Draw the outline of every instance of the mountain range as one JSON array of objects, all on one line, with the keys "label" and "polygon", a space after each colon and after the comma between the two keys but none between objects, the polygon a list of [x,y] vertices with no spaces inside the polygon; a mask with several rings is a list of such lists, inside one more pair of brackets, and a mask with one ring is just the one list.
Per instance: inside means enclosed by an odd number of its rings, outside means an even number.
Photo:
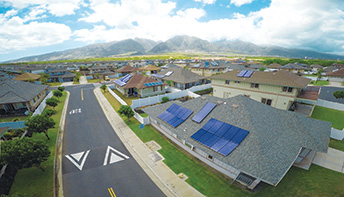
[{"label": "mountain range", "polygon": [[226,40],[211,42],[194,37],[188,36],[176,36],[164,42],[157,42],[152,40],[136,38],[97,44],[88,45],[83,47],[33,56],[25,57],[8,62],[22,62],[45,61],[69,59],[80,59],[106,57],[124,56],[143,55],[153,55],[176,52],[187,53],[195,53],[216,55],[233,54],[253,56],[271,56],[291,58],[301,58],[332,59],[344,59],[344,56],[317,52],[309,50],[295,49],[286,48],[275,46],[261,46],[251,43],[238,40]]}]

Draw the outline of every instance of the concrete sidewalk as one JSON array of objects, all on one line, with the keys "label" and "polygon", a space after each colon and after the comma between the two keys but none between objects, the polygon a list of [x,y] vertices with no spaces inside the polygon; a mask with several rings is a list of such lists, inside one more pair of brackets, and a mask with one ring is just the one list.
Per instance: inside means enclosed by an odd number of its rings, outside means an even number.
[{"label": "concrete sidewalk", "polygon": [[86,76],[80,76],[79,83],[82,84],[87,84],[88,82],[86,78]]},{"label": "concrete sidewalk", "polygon": [[317,152],[315,157],[313,161],[313,163],[318,165],[335,171],[344,173],[344,152],[334,149],[329,147],[327,153],[323,153]]},{"label": "concrete sidewalk", "polygon": [[122,119],[116,112],[101,92],[100,88],[96,88],[94,92],[106,116],[114,130],[128,150],[141,167],[158,187],[160,188],[165,195],[170,196],[203,196],[202,194],[188,184],[165,165],[161,159],[161,156],[156,151],[158,145],[150,142],[150,148],[139,139],[135,134],[125,123]]}]

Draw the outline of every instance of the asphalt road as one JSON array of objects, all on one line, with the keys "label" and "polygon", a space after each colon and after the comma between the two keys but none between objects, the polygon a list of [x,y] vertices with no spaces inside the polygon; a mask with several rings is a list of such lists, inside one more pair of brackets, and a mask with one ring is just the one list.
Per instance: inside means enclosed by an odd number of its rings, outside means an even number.
[{"label": "asphalt road", "polygon": [[65,88],[70,92],[70,98],[67,111],[63,144],[63,152],[62,169],[64,196],[69,197],[85,196],[95,197],[99,196],[104,197],[108,196],[112,197],[117,196],[165,196],[160,190],[151,180],[132,157],[120,140],[107,120],[93,92],[94,85],[89,84],[85,85],[71,86]]}]

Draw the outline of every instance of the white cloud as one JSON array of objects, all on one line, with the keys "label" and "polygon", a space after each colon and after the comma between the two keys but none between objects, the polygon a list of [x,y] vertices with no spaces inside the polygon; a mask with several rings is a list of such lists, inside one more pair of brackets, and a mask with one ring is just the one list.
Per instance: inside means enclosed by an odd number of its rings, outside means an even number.
[{"label": "white cloud", "polygon": [[203,2],[205,4],[213,4],[217,1],[215,0],[193,0],[196,2]]},{"label": "white cloud", "polygon": [[235,5],[235,6],[239,7],[245,4],[248,4],[253,3],[251,2],[255,0],[231,0],[231,2],[230,3]]},{"label": "white cloud", "polygon": [[58,16],[71,15],[75,13],[74,11],[80,8],[80,5],[84,5],[84,4],[83,0],[2,0],[9,3],[15,8],[18,9],[22,9],[31,6],[46,6],[50,13],[56,16]]},{"label": "white cloud", "polygon": [[50,22],[39,23],[35,21],[25,24],[30,18],[35,17],[40,13],[40,11],[30,14],[26,17],[22,18],[15,16],[10,17],[12,14],[8,14],[9,10],[6,14],[0,15],[0,53],[2,54],[7,53],[14,50],[22,50],[27,48],[41,46],[46,46],[61,43],[69,39],[71,34],[71,31],[69,27],[63,24],[59,24]]}]

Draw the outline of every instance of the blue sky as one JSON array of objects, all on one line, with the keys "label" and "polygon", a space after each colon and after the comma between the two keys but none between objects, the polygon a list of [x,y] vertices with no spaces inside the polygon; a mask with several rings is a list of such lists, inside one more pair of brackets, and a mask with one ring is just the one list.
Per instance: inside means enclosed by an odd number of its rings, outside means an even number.
[{"label": "blue sky", "polygon": [[195,36],[210,41],[225,40],[241,40],[261,45],[274,45],[291,48],[308,49],[321,52],[344,54],[344,1],[338,0],[209,0],[121,0],[114,1],[108,0],[0,0],[0,62],[27,56],[35,55],[79,47],[94,43],[99,43],[138,37],[164,41],[176,35],[186,35]]}]

